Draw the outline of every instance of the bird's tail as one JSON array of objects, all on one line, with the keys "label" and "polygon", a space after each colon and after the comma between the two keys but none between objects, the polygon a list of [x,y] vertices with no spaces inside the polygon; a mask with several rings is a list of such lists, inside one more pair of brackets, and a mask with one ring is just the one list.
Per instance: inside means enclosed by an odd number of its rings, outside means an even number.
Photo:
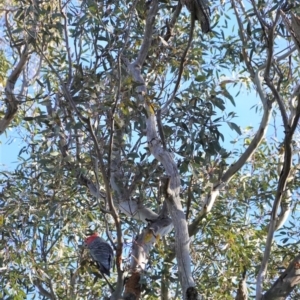
[{"label": "bird's tail", "polygon": [[211,30],[210,25],[210,11],[207,0],[195,0],[194,3],[195,19],[199,21],[201,25],[201,28],[203,33],[207,33]]}]

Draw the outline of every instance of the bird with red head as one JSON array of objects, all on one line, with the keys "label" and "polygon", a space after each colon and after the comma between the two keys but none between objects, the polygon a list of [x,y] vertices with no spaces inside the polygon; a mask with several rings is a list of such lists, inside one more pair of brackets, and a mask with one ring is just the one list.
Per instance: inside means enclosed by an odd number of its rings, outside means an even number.
[{"label": "bird with red head", "polygon": [[89,251],[92,258],[97,264],[101,273],[105,274],[109,276],[110,276],[110,270],[112,266],[114,257],[113,249],[111,247],[107,242],[96,233],[95,233],[85,239],[85,244]]}]

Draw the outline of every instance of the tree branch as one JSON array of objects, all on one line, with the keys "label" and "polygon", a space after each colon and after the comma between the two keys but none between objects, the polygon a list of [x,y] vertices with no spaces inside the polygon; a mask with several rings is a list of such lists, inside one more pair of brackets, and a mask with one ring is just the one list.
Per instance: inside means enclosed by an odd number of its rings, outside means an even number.
[{"label": "tree branch", "polygon": [[147,91],[145,83],[141,73],[140,66],[147,54],[150,44],[150,36],[154,20],[154,17],[157,5],[157,1],[153,1],[150,13],[146,23],[145,37],[137,60],[130,64],[127,60],[127,66],[130,73],[136,82],[141,84],[137,88],[140,100],[144,103],[147,116],[146,122],[148,146],[152,154],[157,160],[161,162],[165,169],[166,173],[169,177],[168,194],[167,202],[169,211],[175,228],[176,252],[178,264],[179,276],[184,297],[186,300],[186,292],[189,287],[194,287],[195,285],[191,272],[191,261],[189,253],[189,241],[187,224],[180,200],[180,178],[178,173],[177,166],[170,152],[162,148],[160,140],[158,137],[156,129],[156,118],[153,106],[149,99],[147,97]]},{"label": "tree branch", "polygon": [[34,285],[36,286],[40,293],[40,294],[49,299],[54,300],[55,300],[55,297],[53,297],[51,292],[49,292],[43,287],[41,282],[40,279],[37,279],[33,280]]},{"label": "tree branch", "polygon": [[239,284],[236,297],[235,296],[235,300],[247,300],[248,298],[248,293],[246,281],[246,270],[244,270],[243,276],[239,283]]},{"label": "tree branch", "polygon": [[294,258],[294,259],[289,265],[288,267],[279,277],[274,283],[268,291],[263,295],[262,300],[282,300],[286,299],[289,295],[297,286],[300,282],[300,255],[299,255]]},{"label": "tree branch", "polygon": [[285,155],[284,156],[284,163],[277,187],[275,198],[273,205],[271,216],[266,243],[264,254],[259,272],[257,277],[256,292],[256,299],[260,300],[262,295],[262,286],[267,272],[268,260],[270,255],[272,243],[277,221],[277,212],[282,200],[284,194],[286,189],[287,180],[289,176],[291,168],[292,162],[292,139],[298,123],[300,115],[300,96],[298,93],[297,99],[298,101],[296,110],[296,114],[290,127],[285,133],[284,144]]},{"label": "tree branch", "polygon": [[266,106],[264,106],[264,112],[262,118],[261,123],[253,139],[248,147],[237,161],[237,162],[231,165],[218,182],[214,184],[210,193],[206,197],[202,205],[202,208],[200,212],[193,222],[193,223],[189,225],[189,233],[191,236],[197,233],[197,229],[198,225],[205,215],[210,212],[213,206],[215,201],[219,194],[220,190],[224,188],[225,186],[230,180],[234,174],[238,172],[248,159],[251,157],[258,147],[263,139],[267,131],[269,121],[271,116],[272,108],[272,102],[268,101]]},{"label": "tree branch", "polygon": [[255,74],[247,53],[246,50],[248,48],[247,41],[249,39],[246,39],[244,31],[243,23],[240,17],[240,15],[237,9],[236,5],[236,1],[232,0],[231,0],[231,4],[234,10],[238,25],[239,29],[239,35],[242,42],[242,51],[243,57],[245,61],[247,68],[247,69],[253,79]]},{"label": "tree branch", "polygon": [[147,17],[144,35],[143,42],[140,49],[139,53],[134,63],[132,64],[141,67],[143,64],[148,54],[149,49],[151,45],[153,28],[155,17],[158,11],[158,1],[153,0],[151,4],[151,9],[150,7],[149,13]]},{"label": "tree branch", "polygon": [[13,119],[18,110],[18,101],[14,94],[14,89],[16,81],[17,81],[29,58],[29,45],[25,44],[24,48],[20,57],[20,59],[14,70],[12,72],[10,76],[8,77],[6,85],[5,90],[7,109],[5,115],[0,122],[0,135],[4,132],[9,125],[10,123]]}]

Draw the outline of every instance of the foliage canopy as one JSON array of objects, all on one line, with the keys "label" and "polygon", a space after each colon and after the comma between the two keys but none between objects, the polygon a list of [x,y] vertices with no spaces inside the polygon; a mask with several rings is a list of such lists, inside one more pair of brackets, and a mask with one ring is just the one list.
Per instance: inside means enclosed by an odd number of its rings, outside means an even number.
[{"label": "foliage canopy", "polygon": [[[284,4],[280,1],[211,1],[211,32],[203,35],[197,22],[189,51],[184,55],[189,38],[191,24],[190,13],[179,1],[49,0],[25,0],[11,1],[1,0],[0,76],[1,107],[0,112],[0,132],[17,139],[22,146],[18,156],[20,164],[12,171],[4,167],[0,171],[0,299],[119,299],[121,293],[125,299],[192,299],[191,292],[198,292],[198,299],[246,299],[245,283],[250,297],[258,299],[299,299],[300,291],[296,284],[300,266],[298,197],[299,175],[299,141],[297,126],[300,114],[299,56],[300,46],[300,13],[299,0]],[[107,238],[116,249],[116,266],[110,281],[115,291],[110,290],[82,245],[85,236],[95,231]],[[239,115],[239,102],[248,100],[258,102],[250,113],[261,123],[258,127],[241,128],[234,119]],[[266,135],[270,123],[274,127],[270,134]],[[231,140],[229,131],[237,138]]]}]

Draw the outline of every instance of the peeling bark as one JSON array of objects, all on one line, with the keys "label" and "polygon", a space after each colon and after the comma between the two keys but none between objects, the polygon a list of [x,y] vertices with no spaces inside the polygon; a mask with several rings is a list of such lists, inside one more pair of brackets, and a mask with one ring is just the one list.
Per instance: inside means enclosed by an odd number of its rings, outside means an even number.
[{"label": "peeling bark", "polygon": [[246,281],[246,270],[243,275],[243,278],[240,280],[238,288],[236,298],[235,296],[235,300],[247,300],[248,298],[248,293]]},{"label": "peeling bark", "polygon": [[135,300],[140,299],[141,294],[140,277],[140,272],[134,272],[130,275],[132,276],[126,281],[125,290],[123,296],[124,300]]}]

